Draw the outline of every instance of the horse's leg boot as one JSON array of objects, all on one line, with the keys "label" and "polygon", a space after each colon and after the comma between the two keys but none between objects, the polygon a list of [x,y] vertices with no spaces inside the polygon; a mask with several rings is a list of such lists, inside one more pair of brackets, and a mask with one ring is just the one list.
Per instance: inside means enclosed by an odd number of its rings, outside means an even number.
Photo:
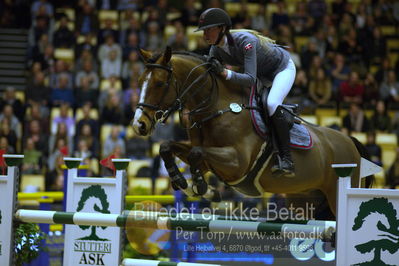
[{"label": "horse's leg boot", "polygon": [[272,173],[280,172],[280,174],[286,177],[295,177],[294,168],[294,163],[293,163],[289,147],[290,138],[289,131],[289,126],[288,122],[285,118],[282,107],[278,106],[275,112],[271,118],[273,124],[274,130],[276,137],[279,151],[279,155],[276,164],[272,168]]},{"label": "horse's leg boot", "polygon": [[171,150],[171,146],[170,142],[165,142],[161,144],[160,149],[160,156],[163,160],[166,168],[171,179],[171,184],[173,189],[176,190],[183,189],[187,189],[188,185],[186,180],[180,171],[175,162],[175,160],[173,154]]}]

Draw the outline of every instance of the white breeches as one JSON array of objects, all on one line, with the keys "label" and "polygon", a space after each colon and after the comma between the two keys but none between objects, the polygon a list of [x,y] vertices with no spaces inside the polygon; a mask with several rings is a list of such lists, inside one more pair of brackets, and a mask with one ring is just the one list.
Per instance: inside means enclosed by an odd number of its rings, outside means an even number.
[{"label": "white breeches", "polygon": [[296,72],[296,68],[294,62],[290,58],[286,68],[277,74],[274,79],[268,96],[267,101],[269,116],[273,115],[277,107],[282,104],[285,98],[288,94],[295,80]]}]

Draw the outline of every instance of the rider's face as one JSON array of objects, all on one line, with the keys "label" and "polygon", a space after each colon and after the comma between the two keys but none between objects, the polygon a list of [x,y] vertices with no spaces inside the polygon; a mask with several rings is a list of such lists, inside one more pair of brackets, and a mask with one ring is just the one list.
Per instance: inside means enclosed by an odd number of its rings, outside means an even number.
[{"label": "rider's face", "polygon": [[204,29],[203,34],[204,38],[207,43],[211,45],[215,44],[218,38],[219,34],[221,30],[221,27],[217,26],[216,27],[212,27],[210,28]]}]

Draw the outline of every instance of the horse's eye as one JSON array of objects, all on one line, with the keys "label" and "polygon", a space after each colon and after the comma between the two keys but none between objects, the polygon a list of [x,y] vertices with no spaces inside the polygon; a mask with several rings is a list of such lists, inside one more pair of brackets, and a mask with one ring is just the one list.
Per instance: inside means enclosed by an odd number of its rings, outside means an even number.
[{"label": "horse's eye", "polygon": [[155,86],[160,88],[163,87],[164,83],[165,82],[159,81],[155,83]]}]

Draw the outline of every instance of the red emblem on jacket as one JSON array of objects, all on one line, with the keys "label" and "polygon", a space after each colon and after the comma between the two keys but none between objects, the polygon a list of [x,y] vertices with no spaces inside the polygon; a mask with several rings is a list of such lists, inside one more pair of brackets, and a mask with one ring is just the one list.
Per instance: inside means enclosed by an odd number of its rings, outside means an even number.
[{"label": "red emblem on jacket", "polygon": [[247,51],[253,48],[252,44],[250,43],[249,43],[245,45],[244,49]]}]

